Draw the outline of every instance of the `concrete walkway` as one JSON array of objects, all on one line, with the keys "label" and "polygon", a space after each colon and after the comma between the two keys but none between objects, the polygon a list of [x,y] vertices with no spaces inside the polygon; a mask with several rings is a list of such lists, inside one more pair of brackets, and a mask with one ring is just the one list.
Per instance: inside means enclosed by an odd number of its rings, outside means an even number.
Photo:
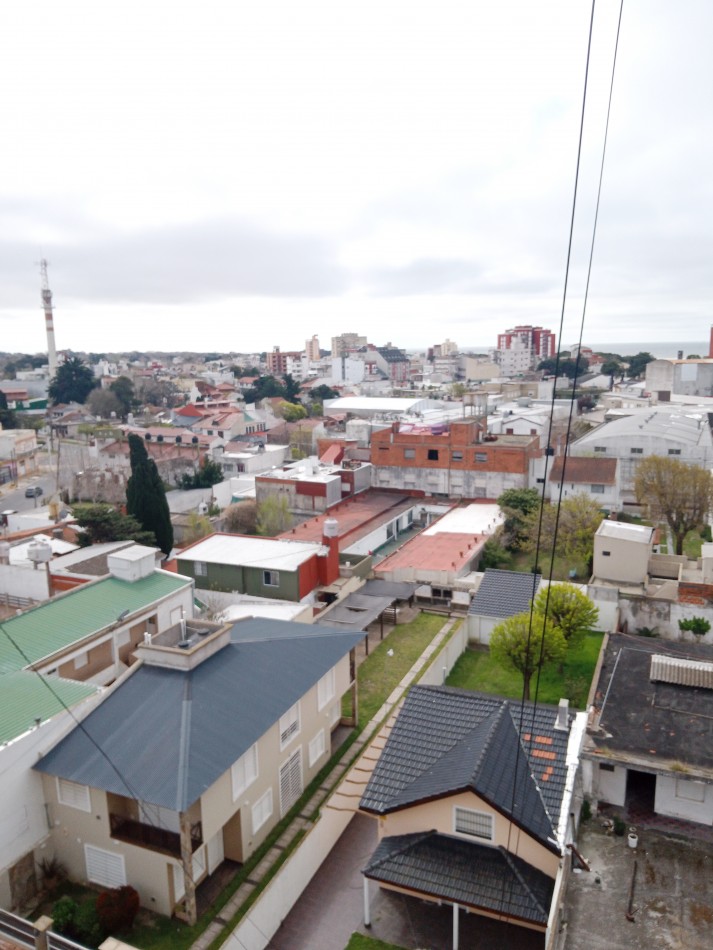
[{"label": "concrete walkway", "polygon": [[[298,834],[311,826],[310,816],[314,814],[353,768],[356,759],[365,752],[374,733],[403,698],[408,688],[428,664],[449,634],[457,620],[453,618],[448,620],[355,741],[332,769],[321,786],[303,807],[301,812],[272,847],[201,936],[193,944],[190,950],[205,950],[227,927],[234,916],[270,869],[276,864],[285,849]],[[368,766],[359,768],[365,782],[368,777]],[[369,756],[372,769],[377,756]],[[366,757],[362,756],[360,764],[364,762]],[[338,950],[334,946],[329,950]]]}]

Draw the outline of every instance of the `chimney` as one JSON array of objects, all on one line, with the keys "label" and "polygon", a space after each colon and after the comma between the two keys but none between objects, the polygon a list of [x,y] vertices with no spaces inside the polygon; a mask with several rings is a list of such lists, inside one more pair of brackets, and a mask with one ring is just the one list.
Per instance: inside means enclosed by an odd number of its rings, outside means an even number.
[{"label": "chimney", "polygon": [[338,521],[332,517],[324,520],[322,543],[327,549],[326,553],[319,558],[319,580],[322,585],[329,585],[339,577],[339,554]]},{"label": "chimney", "polygon": [[563,731],[569,731],[569,704],[568,699],[560,698],[555,725],[555,729]]}]

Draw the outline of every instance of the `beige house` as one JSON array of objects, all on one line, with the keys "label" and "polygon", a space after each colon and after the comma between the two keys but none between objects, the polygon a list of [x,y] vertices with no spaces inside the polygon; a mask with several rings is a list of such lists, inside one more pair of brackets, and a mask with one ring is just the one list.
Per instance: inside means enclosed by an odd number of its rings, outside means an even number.
[{"label": "beige house", "polygon": [[559,904],[570,865],[574,784],[584,726],[584,714],[570,717],[565,699],[558,708],[518,703],[465,690],[416,686],[409,692],[361,800],[361,811],[379,817],[379,844],[364,869],[365,923],[370,924],[369,880],[394,891],[453,908],[453,948],[457,948],[460,909],[539,931],[551,938],[559,930]]},{"label": "beige house", "polygon": [[642,583],[647,575],[649,560],[653,552],[653,527],[634,525],[616,521],[605,520],[601,523],[594,536],[593,575],[601,580],[614,581],[622,585],[632,584],[637,585]]},{"label": "beige house", "polygon": [[355,648],[364,635],[290,622],[248,618],[230,627],[195,626],[172,637],[156,637],[138,650],[141,662],[82,723],[35,766],[43,774],[54,847],[73,879],[111,887],[129,883],[139,891],[142,906],[196,922],[196,888],[225,861],[244,863],[296,801],[331,755],[331,734],[342,719],[341,697],[352,689],[352,720],[356,719]]}]

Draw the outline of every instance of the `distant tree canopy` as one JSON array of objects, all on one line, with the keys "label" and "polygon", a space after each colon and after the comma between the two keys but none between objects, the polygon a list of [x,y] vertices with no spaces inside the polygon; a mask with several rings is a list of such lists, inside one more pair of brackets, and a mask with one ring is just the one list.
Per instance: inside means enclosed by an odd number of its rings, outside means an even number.
[{"label": "distant tree canopy", "polygon": [[288,530],[292,524],[292,519],[287,498],[283,495],[268,495],[257,507],[257,533],[266,536],[274,536]]},{"label": "distant tree canopy", "polygon": [[339,394],[338,391],[325,384],[320,384],[320,385],[311,389],[309,393],[309,397],[310,401],[318,401],[323,402],[327,400],[338,398]]},{"label": "distant tree canopy", "polygon": [[74,402],[84,403],[92,390],[99,385],[90,367],[84,363],[77,357],[71,357],[66,362],[59,366],[55,375],[49,387],[48,394],[50,399],[54,404]]},{"label": "distant tree canopy", "polygon": [[173,382],[166,380],[147,379],[141,382],[139,389],[139,396],[143,403],[158,406],[165,405],[170,408],[173,408],[181,402],[183,395]]},{"label": "distant tree canopy", "polygon": [[246,402],[253,403],[265,398],[279,397],[286,398],[286,393],[284,385],[277,379],[273,376],[262,376],[255,381],[254,385],[244,391],[244,397]]},{"label": "distant tree canopy", "polygon": [[180,489],[187,490],[201,488],[208,488],[224,480],[223,472],[221,466],[216,462],[204,456],[197,471],[191,475],[185,474],[181,477],[180,484]]},{"label": "distant tree canopy", "polygon": [[154,532],[158,546],[168,556],[173,546],[173,529],[164,487],[154,461],[149,457],[143,440],[138,435],[130,434],[129,438],[130,460],[132,473],[127,484],[127,513],[135,517],[144,530]]},{"label": "distant tree canopy", "polygon": [[288,402],[282,402],[278,408],[278,414],[287,422],[296,422],[307,417],[308,413],[307,409],[302,405]]},{"label": "distant tree canopy", "polygon": [[623,374],[624,370],[624,367],[621,361],[617,359],[607,359],[602,365],[601,370],[603,374],[608,375],[615,376]]},{"label": "distant tree canopy", "polygon": [[0,389],[0,424],[2,428],[9,429],[13,429],[17,428],[17,418],[14,410],[10,410],[8,407],[7,399],[4,393]]},{"label": "distant tree canopy", "polygon": [[557,374],[566,378],[573,379],[582,375],[587,372],[589,365],[589,361],[584,357],[580,355],[576,360],[569,358],[560,358],[558,364],[556,358],[549,358],[540,362],[537,368],[549,375]]},{"label": "distant tree canopy", "polygon": [[635,491],[637,499],[652,518],[666,521],[674,537],[677,556],[682,554],[686,533],[705,524],[713,505],[713,476],[709,469],[673,458],[660,456],[650,456],[637,463],[635,478]]},{"label": "distant tree canopy", "polygon": [[230,532],[242,534],[253,534],[256,532],[257,520],[257,503],[253,500],[245,500],[229,506],[223,513],[226,529]]},{"label": "distant tree canopy", "polygon": [[639,378],[644,377],[646,365],[650,362],[654,361],[654,357],[649,352],[640,352],[633,356],[624,356],[623,360],[628,363],[628,375],[633,378]]},{"label": "distant tree canopy", "polygon": [[498,498],[497,501],[504,515],[503,536],[503,542],[507,548],[513,549],[519,547],[526,538],[529,529],[527,519],[529,515],[539,510],[540,502],[540,495],[536,488],[520,489],[506,489]]},{"label": "distant tree canopy", "polygon": [[153,532],[143,530],[138,521],[133,517],[125,515],[108,505],[98,504],[84,504],[74,506],[73,513],[78,524],[86,530],[78,536],[80,545],[85,546],[93,544],[117,541],[131,540],[150,546],[156,546],[156,539]]},{"label": "distant tree canopy", "polygon": [[86,405],[90,412],[101,419],[110,419],[113,412],[117,418],[122,416],[122,405],[116,395],[108,389],[96,388],[91,391],[86,402]]},{"label": "distant tree canopy", "polygon": [[137,408],[138,404],[132,381],[127,376],[121,376],[111,383],[108,390],[115,396],[120,405],[120,411],[121,417],[125,420],[128,415],[133,409]]},{"label": "distant tree canopy", "polygon": [[593,554],[593,537],[604,516],[598,505],[587,496],[582,494],[563,500],[559,505],[547,503],[543,506],[541,520],[539,509],[533,511],[527,515],[523,527],[524,539],[521,545],[527,551],[536,552],[539,538],[540,552],[551,552],[556,539],[555,555],[582,564],[588,563]]}]

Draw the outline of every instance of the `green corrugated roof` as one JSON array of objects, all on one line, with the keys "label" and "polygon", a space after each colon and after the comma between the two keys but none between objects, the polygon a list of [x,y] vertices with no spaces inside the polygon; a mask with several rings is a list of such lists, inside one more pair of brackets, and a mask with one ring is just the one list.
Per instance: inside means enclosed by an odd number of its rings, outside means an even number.
[{"label": "green corrugated roof", "polygon": [[25,667],[111,625],[123,611],[128,610],[133,613],[191,583],[187,578],[162,572],[156,572],[137,581],[129,582],[110,577],[84,585],[13,618],[0,623],[0,673],[11,672]]},{"label": "green corrugated roof", "polygon": [[0,674],[0,744],[8,742],[22,734],[35,725],[37,719],[44,721],[61,712],[66,706],[71,707],[95,693],[98,688],[90,684],[65,680],[54,676],[50,678],[30,671],[19,671]]}]

